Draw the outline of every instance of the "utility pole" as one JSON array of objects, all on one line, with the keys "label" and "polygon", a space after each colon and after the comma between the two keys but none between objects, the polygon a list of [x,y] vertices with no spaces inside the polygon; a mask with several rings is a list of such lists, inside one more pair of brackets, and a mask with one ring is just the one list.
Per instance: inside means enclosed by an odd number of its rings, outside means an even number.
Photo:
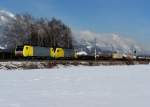
[{"label": "utility pole", "polygon": [[95,61],[96,59],[97,52],[96,47],[96,37],[95,39]]},{"label": "utility pole", "polygon": [[53,41],[54,45],[53,43],[54,46],[52,47],[56,48],[56,44],[55,33],[53,36]]},{"label": "utility pole", "polygon": [[69,41],[70,43],[69,39],[71,38],[67,38],[68,40],[67,46],[69,49]]}]

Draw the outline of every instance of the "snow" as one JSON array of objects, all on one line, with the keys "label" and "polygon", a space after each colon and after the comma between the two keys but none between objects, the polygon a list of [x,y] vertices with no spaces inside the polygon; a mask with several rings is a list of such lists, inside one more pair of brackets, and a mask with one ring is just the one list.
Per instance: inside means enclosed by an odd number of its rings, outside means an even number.
[{"label": "snow", "polygon": [[8,11],[4,10],[0,10],[0,14],[6,15],[10,17],[15,19],[15,15],[12,13]]},{"label": "snow", "polygon": [[0,49],[5,49],[5,47],[0,46]]},{"label": "snow", "polygon": [[1,10],[0,8],[0,26],[2,27],[8,24],[11,20],[15,20],[16,19],[15,14],[12,13],[8,11],[4,10]]},{"label": "snow", "polygon": [[79,51],[81,52],[77,52],[77,55],[86,55],[88,54],[84,51]]},{"label": "snow", "polygon": [[149,84],[150,78],[150,65],[136,65],[132,66],[95,66],[91,67],[87,66],[71,66],[67,67],[63,66],[59,66],[52,69],[46,69],[24,70],[0,70],[0,107],[146,107],[150,106],[150,101],[149,103],[150,95],[150,88]]}]

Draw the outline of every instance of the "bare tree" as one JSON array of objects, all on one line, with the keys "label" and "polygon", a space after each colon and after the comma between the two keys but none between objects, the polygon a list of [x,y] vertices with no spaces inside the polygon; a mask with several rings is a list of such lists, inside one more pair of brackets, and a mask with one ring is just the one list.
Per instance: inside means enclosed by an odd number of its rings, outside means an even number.
[{"label": "bare tree", "polygon": [[[8,25],[10,26],[5,27],[4,34],[5,32],[6,37],[10,43],[9,44],[10,46],[14,47],[18,45],[30,44],[31,45],[49,47],[59,47],[68,48],[72,48],[72,40],[71,29],[59,20],[52,18],[52,20],[44,19],[45,18],[36,19],[31,16],[32,15],[27,14],[21,15],[17,14],[16,16],[16,20],[10,21],[12,22]],[[10,45],[11,43],[14,45]]]}]

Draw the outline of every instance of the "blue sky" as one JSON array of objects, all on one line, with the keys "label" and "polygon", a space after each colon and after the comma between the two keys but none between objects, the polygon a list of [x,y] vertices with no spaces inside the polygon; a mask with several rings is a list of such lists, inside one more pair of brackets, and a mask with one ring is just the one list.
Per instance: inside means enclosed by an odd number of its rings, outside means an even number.
[{"label": "blue sky", "polygon": [[95,32],[109,33],[113,32],[122,34],[124,36],[130,37],[135,39],[147,45],[150,45],[149,41],[150,39],[150,0],[0,0],[0,7],[1,9],[5,9],[11,11],[15,13],[23,13],[27,12],[31,14],[36,17],[45,17],[49,18],[54,17],[61,19],[64,23],[68,25],[73,29],[78,31],[79,30],[89,30]]}]

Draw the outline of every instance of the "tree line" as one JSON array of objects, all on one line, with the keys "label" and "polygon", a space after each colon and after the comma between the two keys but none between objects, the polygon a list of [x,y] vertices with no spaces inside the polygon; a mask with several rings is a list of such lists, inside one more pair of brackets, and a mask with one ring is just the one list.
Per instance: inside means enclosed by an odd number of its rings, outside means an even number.
[{"label": "tree line", "polygon": [[11,22],[5,27],[4,32],[5,38],[4,40],[10,43],[9,45],[13,47],[20,45],[28,44],[30,45],[48,47],[56,47],[69,48],[73,48],[72,41],[72,36],[71,29],[60,20],[55,19],[57,18],[51,18],[53,19],[49,20],[45,18],[38,18],[40,19],[35,18],[29,14],[24,14],[22,15],[18,14],[17,13],[15,19],[11,20]]}]

